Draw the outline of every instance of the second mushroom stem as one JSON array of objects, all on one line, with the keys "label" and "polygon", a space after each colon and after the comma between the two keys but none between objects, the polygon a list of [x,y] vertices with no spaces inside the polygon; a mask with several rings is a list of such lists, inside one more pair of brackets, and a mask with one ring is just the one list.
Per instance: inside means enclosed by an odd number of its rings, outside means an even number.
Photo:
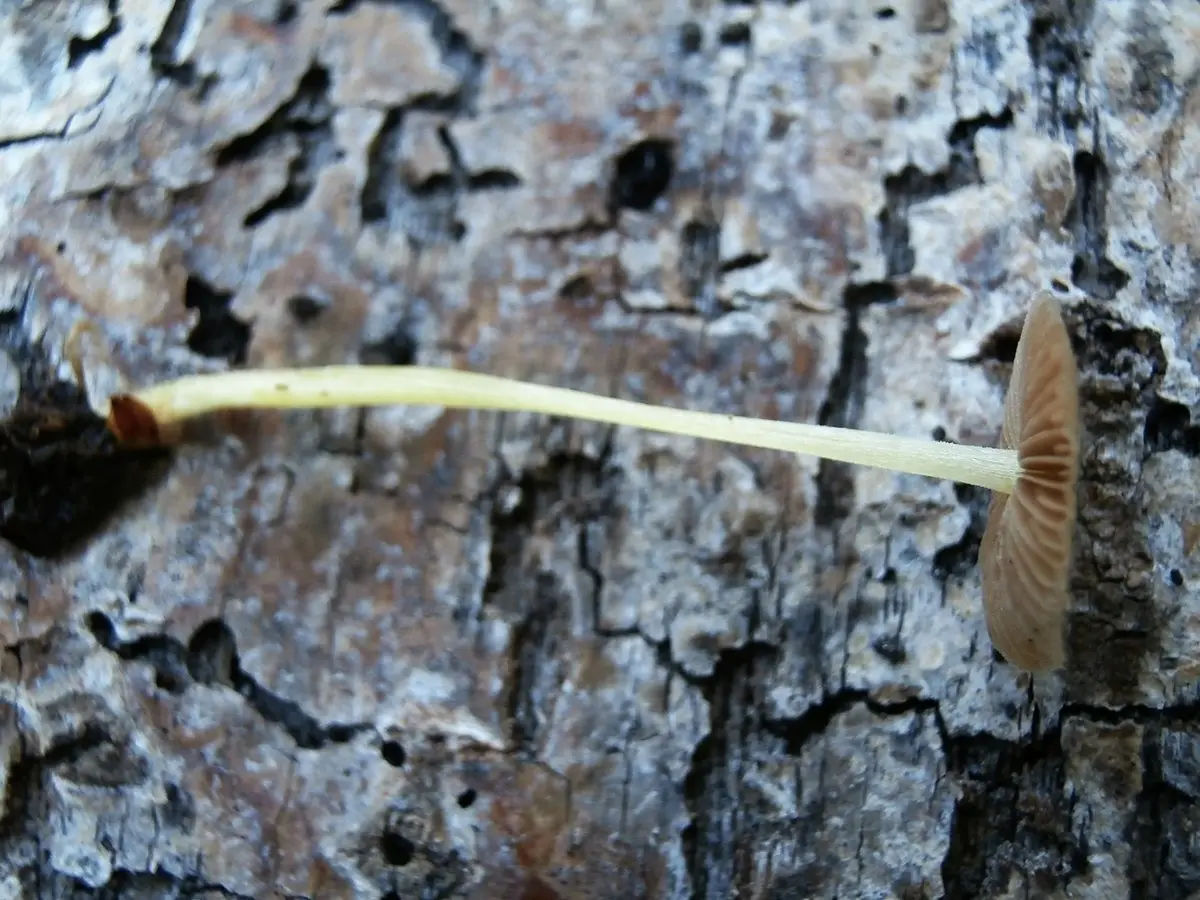
[{"label": "second mushroom stem", "polygon": [[141,390],[132,396],[149,411],[160,428],[168,428],[188,418],[225,409],[265,409],[426,405],[448,408],[537,413],[812,456],[980,486],[1010,494],[1021,472],[1016,450],[954,444],[851,429],[684,410],[465,371],[417,366],[331,366],[314,368],[253,370],[190,376]]}]

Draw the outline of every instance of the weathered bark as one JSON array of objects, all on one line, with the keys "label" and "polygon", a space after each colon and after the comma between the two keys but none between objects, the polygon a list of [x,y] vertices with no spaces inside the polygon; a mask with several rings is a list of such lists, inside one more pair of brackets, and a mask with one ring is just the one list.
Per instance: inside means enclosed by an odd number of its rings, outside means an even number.
[{"label": "weathered bark", "polygon": [[[3,216],[4,538],[0,556],[0,897],[775,898],[1185,897],[1200,892],[1200,308],[1194,299],[1200,259],[1200,6],[1190,3],[981,0],[638,2],[35,0],[0,7],[0,210]],[[658,402],[993,444],[1018,326],[1032,289],[1059,290],[1079,355],[1085,432],[1068,670],[1032,680],[994,658],[982,620],[976,559],[987,494],[949,483],[541,418],[417,409],[221,416],[169,460],[116,457],[86,421],[64,446],[20,417],[30,404],[83,407],[62,341],[82,321],[86,392],[231,366],[387,361],[459,366]]]}]

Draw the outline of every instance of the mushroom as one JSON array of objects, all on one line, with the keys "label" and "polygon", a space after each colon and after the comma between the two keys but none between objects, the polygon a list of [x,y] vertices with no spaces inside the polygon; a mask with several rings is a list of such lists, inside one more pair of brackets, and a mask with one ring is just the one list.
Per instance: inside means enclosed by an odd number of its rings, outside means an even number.
[{"label": "mushroom", "polygon": [[981,486],[994,492],[980,554],[986,623],[994,645],[1012,664],[1035,672],[1061,666],[1077,470],[1077,393],[1075,361],[1058,304],[1049,294],[1041,293],[1034,299],[1022,330],[1007,398],[1001,448],[975,447],[837,427],[775,421],[665,407],[477,373],[419,366],[335,366],[300,369],[247,370],[191,376],[110,397],[106,423],[120,442],[130,445],[162,444],[178,440],[182,421],[222,409],[276,409],[409,404],[462,409],[533,412],[813,456]]},{"label": "mushroom", "polygon": [[986,622],[992,642],[1010,663],[1031,672],[1060,668],[1065,663],[1064,632],[1069,600],[1068,585],[1076,511],[1079,443],[1077,367],[1058,305],[1046,294],[1034,299],[1019,340],[1005,406],[1001,445],[1018,456],[1021,472],[1011,492],[994,492],[979,553]]}]

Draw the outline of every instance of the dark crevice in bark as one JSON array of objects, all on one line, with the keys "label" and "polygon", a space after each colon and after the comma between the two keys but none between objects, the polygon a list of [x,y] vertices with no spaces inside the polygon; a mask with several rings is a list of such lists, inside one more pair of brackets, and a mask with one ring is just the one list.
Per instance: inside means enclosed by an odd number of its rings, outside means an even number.
[{"label": "dark crevice in bark", "polygon": [[[894,288],[886,283],[870,283],[848,287],[843,300],[845,317],[838,368],[831,381],[828,394],[818,413],[818,424],[836,427],[856,428],[859,424],[866,397],[866,382],[868,371],[868,339],[860,324],[862,312],[868,305],[893,302],[897,296]],[[850,464],[829,460],[821,460],[818,467],[816,504],[813,521],[820,527],[834,527],[848,516],[854,505],[852,469]]]},{"label": "dark crevice in bark", "polygon": [[719,268],[719,273],[723,274],[752,268],[766,261],[770,256],[766,253],[746,253],[739,256],[721,262]]},{"label": "dark crevice in bark", "polygon": [[977,566],[979,550],[986,525],[987,515],[992,495],[988,490],[974,485],[955,483],[953,487],[958,503],[968,510],[970,518],[968,526],[959,540],[940,549],[933,556],[933,574],[943,583],[951,577],[968,577]]},{"label": "dark crevice in bark", "polygon": [[1075,203],[1064,224],[1074,233],[1076,249],[1071,271],[1072,281],[1077,287],[1098,299],[1110,300],[1129,283],[1129,275],[1117,267],[1107,256],[1107,201],[1110,179],[1107,167],[1101,155],[1097,140],[1091,150],[1080,150],[1074,156],[1075,186]]},{"label": "dark crevice in bark", "polygon": [[1041,896],[1065,887],[1070,880],[1089,871],[1087,842],[1073,832],[1073,800],[1066,788],[1066,764],[1061,744],[1061,731],[1057,727],[1024,743],[1012,743],[983,734],[945,739],[946,767],[962,793],[955,806],[948,853],[941,868],[948,900],[964,900],[1002,895],[1009,887],[1014,873],[1021,875],[1032,895]]},{"label": "dark crevice in bark", "polygon": [[640,141],[628,147],[614,160],[609,189],[609,204],[612,214],[621,209],[629,209],[647,213],[667,191],[671,183],[675,169],[675,150],[672,141],[654,138]]},{"label": "dark crevice in bark", "polygon": [[[389,109],[368,150],[367,173],[360,199],[362,222],[402,231],[413,248],[457,242],[465,236],[468,224],[458,217],[459,199],[467,192],[513,189],[522,183],[517,173],[497,168],[468,172],[447,126],[438,129],[438,139],[446,153],[450,170],[416,183],[406,180],[400,158],[401,137],[408,111],[442,112],[450,117],[468,116],[474,113],[484,64],[484,55],[455,24],[452,17],[433,0],[390,0],[426,22],[444,63],[458,75],[458,84],[450,93],[422,95],[401,107]],[[363,2],[385,2],[381,0],[342,0],[327,11],[330,16],[348,15]]]},{"label": "dark crevice in bark", "polygon": [[199,99],[203,99],[204,95],[216,81],[215,76],[209,75],[197,81],[195,64],[189,61],[180,62],[178,57],[179,47],[192,13],[193,0],[173,0],[172,6],[157,38],[150,48],[149,52],[152,69],[160,76],[182,87],[196,87],[199,91]]},{"label": "dark crevice in bark", "polygon": [[328,70],[315,63],[301,77],[294,96],[251,133],[237,137],[223,146],[216,156],[217,167],[235,165],[280,152],[290,143],[294,144],[295,154],[289,164],[286,182],[280,192],[246,214],[242,224],[249,229],[260,225],[275,213],[300,207],[309,198],[322,168],[342,159],[345,153],[334,142],[332,124],[334,109],[329,97],[331,83]]},{"label": "dark crevice in bark", "polygon": [[[800,756],[809,744],[822,738],[835,718],[861,705],[880,717],[938,713],[935,701],[917,698],[895,704],[875,703],[865,691],[845,690],[826,696],[802,715],[792,719],[768,719],[764,712],[764,692],[778,661],[778,649],[768,644],[755,643],[723,653],[711,678],[688,680],[699,686],[710,707],[709,733],[696,745],[683,793],[692,819],[682,837],[693,900],[704,900],[747,895],[763,885],[755,882],[754,851],[767,837],[759,818],[768,811],[763,809],[756,789],[745,790],[746,780],[763,761]],[[772,896],[819,896],[843,876],[828,866],[818,852],[816,860],[772,877]],[[827,824],[820,794],[815,805],[806,805],[785,837],[773,826],[769,838],[781,845],[791,841],[790,851],[798,861],[815,848],[813,834]]]},{"label": "dark crevice in bark", "polygon": [[1128,875],[1133,896],[1156,900],[1191,896],[1200,889],[1200,849],[1193,838],[1200,823],[1200,778],[1194,765],[1200,746],[1197,724],[1200,720],[1200,704],[1176,712],[1170,719],[1155,714],[1143,732],[1141,744],[1143,769],[1141,790],[1136,799],[1127,839],[1132,848]]},{"label": "dark crevice in bark", "polygon": [[[591,576],[596,593],[590,598],[595,605],[602,582],[595,570],[584,565],[588,524],[611,514],[615,481],[608,459],[610,448],[607,444],[596,459],[575,453],[553,454],[546,463],[493,491],[491,522],[492,543],[489,559],[489,572],[481,600],[481,613],[503,617],[514,624],[505,701],[505,718],[517,751],[530,758],[535,757],[540,722],[550,699],[561,683],[561,644],[569,637],[569,598],[554,572],[543,569],[529,553],[530,543],[567,527],[577,530],[575,546],[579,555],[572,560]],[[517,499],[507,507],[500,499],[505,492]]]},{"label": "dark crevice in bark", "polygon": [[98,887],[92,887],[79,880],[63,875],[54,874],[42,887],[42,892],[32,896],[70,900],[188,900],[193,897],[208,900],[252,900],[251,896],[238,893],[218,884],[205,881],[195,876],[178,877],[164,872],[160,869],[151,872],[116,869],[106,883]]},{"label": "dark crevice in bark", "polygon": [[1094,0],[1035,0],[1030,4],[1032,17],[1027,39],[1030,56],[1037,74],[1035,85],[1039,125],[1057,131],[1069,133],[1087,119],[1081,95],[1085,79],[1083,74],[1091,55],[1091,24],[1094,14]]},{"label": "dark crevice in bark", "polygon": [[1147,413],[1145,425],[1143,429],[1143,438],[1147,454],[1164,452],[1174,450],[1192,457],[1200,457],[1200,424],[1193,424],[1191,412],[1185,405],[1156,396]]},{"label": "dark crevice in bark", "polygon": [[[390,109],[367,150],[367,172],[360,198],[361,218],[366,225],[379,225],[404,231],[413,248],[459,241],[466,235],[466,224],[457,217],[459,196],[474,186],[463,168],[459,152],[446,129],[440,129],[438,137],[447,155],[450,172],[432,176],[418,183],[407,178],[401,159],[401,144],[407,111],[429,108],[430,104],[416,103],[401,109]],[[519,181],[513,173],[501,173],[507,178],[494,178],[498,173],[490,173],[480,182],[480,189],[513,185]],[[432,106],[446,105],[448,112],[456,102],[435,101]]]},{"label": "dark crevice in bark", "polygon": [[195,311],[198,315],[197,321],[187,336],[186,343],[191,351],[206,357],[224,360],[232,366],[240,366],[245,364],[252,331],[251,326],[229,310],[233,296],[232,292],[221,291],[197,275],[189,274],[185,285],[184,300],[185,308]]},{"label": "dark crevice in bark", "polygon": [[680,250],[679,273],[685,294],[692,300],[692,310],[707,319],[712,319],[724,311],[719,309],[716,291],[716,283],[719,270],[719,247],[720,225],[711,216],[706,216],[692,220],[685,224],[680,235]]},{"label": "dark crevice in bark", "polygon": [[68,69],[75,69],[89,56],[95,53],[102,52],[110,40],[121,32],[122,21],[118,11],[118,0],[108,0],[107,5],[109,20],[105,27],[95,35],[89,38],[73,37],[68,41],[68,56],[67,65]]},{"label": "dark crevice in bark", "polygon": [[458,88],[452,96],[445,98],[449,110],[466,114],[474,112],[484,63],[484,55],[456,25],[451,15],[434,0],[339,0],[326,10],[328,15],[335,17],[348,14],[363,3],[377,2],[404,8],[411,11],[428,25],[432,39],[439,49],[443,63],[455,71],[460,80]]},{"label": "dark crevice in bark", "polygon": [[879,218],[882,249],[887,262],[887,276],[891,278],[911,274],[915,264],[915,254],[910,242],[908,216],[912,205],[940,196],[945,195],[982,181],[975,146],[975,136],[984,128],[1006,129],[1012,126],[1014,113],[1008,107],[998,116],[985,115],[956,122],[948,136],[950,159],[945,168],[933,173],[927,173],[910,164],[896,174],[885,178],[886,205]]},{"label": "dark crevice in bark", "polygon": [[179,640],[164,634],[143,636],[128,642],[119,641],[112,621],[104,613],[94,612],[88,615],[88,628],[101,646],[127,661],[148,663],[155,670],[156,684],[162,689],[174,694],[182,693],[190,684],[220,685],[236,691],[266,721],[279,726],[286,731],[299,748],[318,750],[330,744],[347,743],[358,734],[371,728],[370,723],[334,723],[324,726],[297,704],[266,689],[241,668],[234,635],[222,620],[210,620],[197,627],[186,647]]},{"label": "dark crevice in bark", "polygon": [[781,753],[783,740],[764,731],[761,685],[774,661],[776,649],[768,645],[754,643],[722,653],[712,676],[698,682],[709,706],[709,732],[696,746],[682,791],[692,820],[682,834],[683,850],[690,880],[692,900],[711,900],[742,895],[751,874],[748,855],[754,842],[754,811],[742,798],[743,777],[750,761],[756,756],[756,744],[766,742]]}]

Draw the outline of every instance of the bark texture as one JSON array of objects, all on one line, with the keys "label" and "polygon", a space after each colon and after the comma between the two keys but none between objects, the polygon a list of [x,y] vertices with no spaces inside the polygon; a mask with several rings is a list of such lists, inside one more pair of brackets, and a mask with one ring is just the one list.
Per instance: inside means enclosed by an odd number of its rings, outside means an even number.
[{"label": "bark texture", "polygon": [[[0,898],[155,897],[428,898],[1189,898],[1200,893],[1200,77],[1200,7],[1196,3],[1071,0],[594,0],[14,0],[0,4],[0,392],[4,399],[0,579]],[[54,447],[23,409],[81,404],[116,387],[231,366],[410,361],[475,369],[656,402],[994,444],[1017,332],[1032,289],[1059,291],[1080,360],[1084,444],[1068,670],[1032,680],[994,658],[981,615],[977,556],[987,492],[915,477],[532,417],[415,409],[220,416],[170,459],[113,459],[86,427]],[[80,369],[63,358],[67,334],[83,323]]]}]

